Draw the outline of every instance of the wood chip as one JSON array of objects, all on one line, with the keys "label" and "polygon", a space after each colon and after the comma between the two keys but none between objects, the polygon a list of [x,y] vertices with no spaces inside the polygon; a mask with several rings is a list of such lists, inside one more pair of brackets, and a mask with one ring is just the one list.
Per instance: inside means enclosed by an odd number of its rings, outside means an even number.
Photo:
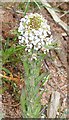
[{"label": "wood chip", "polygon": [[51,96],[51,98],[48,106],[47,113],[47,117],[50,118],[55,118],[60,104],[60,93],[56,91],[54,91]]}]

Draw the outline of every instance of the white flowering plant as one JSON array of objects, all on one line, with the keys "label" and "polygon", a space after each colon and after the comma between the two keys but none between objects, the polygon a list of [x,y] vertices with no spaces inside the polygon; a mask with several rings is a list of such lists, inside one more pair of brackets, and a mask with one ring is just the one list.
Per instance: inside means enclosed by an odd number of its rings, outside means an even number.
[{"label": "white flowering plant", "polygon": [[53,36],[52,36],[50,27],[47,22],[47,20],[43,18],[43,16],[37,13],[33,14],[34,13],[30,13],[30,14],[25,16],[25,17],[20,20],[20,24],[18,30],[18,32],[20,32],[19,40],[19,44],[23,46],[26,46],[25,51],[29,52],[33,50],[33,52],[43,51],[44,53],[45,55],[47,50],[48,51],[50,49],[45,47],[50,45],[51,45],[51,44],[53,41]]},{"label": "white flowering plant", "polygon": [[40,110],[41,112],[41,104],[40,102],[41,96],[43,92],[44,91],[40,91],[40,87],[37,85],[41,82],[39,81],[42,81],[42,86],[47,79],[47,77],[46,73],[44,73],[40,74],[40,69],[42,60],[44,59],[49,51],[49,50],[53,48],[54,50],[54,42],[50,27],[48,24],[46,19],[44,19],[42,15],[37,13],[30,13],[28,14],[23,18],[21,18],[19,27],[18,29],[19,35],[18,40],[19,38],[19,44],[20,46],[24,46],[25,47],[24,52],[24,53],[21,59],[23,62],[24,67],[25,71],[25,83],[26,87],[24,89],[23,87],[21,98],[22,114],[24,118],[37,118],[41,117]]}]

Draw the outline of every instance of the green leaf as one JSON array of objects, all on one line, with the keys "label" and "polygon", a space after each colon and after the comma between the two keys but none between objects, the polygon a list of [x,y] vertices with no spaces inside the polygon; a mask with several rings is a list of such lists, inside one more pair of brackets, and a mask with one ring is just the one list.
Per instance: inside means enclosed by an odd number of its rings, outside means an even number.
[{"label": "green leaf", "polygon": [[0,89],[0,94],[2,94],[2,89]]},{"label": "green leaf", "polygon": [[46,82],[50,79],[50,75],[46,76],[45,76],[42,82],[42,86],[44,86]]},{"label": "green leaf", "polygon": [[37,1],[35,0],[34,1],[35,3],[39,9],[41,9]]},{"label": "green leaf", "polygon": [[24,12],[24,16],[25,16],[28,10],[29,5],[30,1],[31,0],[28,0],[27,4],[26,5],[25,11]]},{"label": "green leaf", "polygon": [[0,90],[0,94],[3,94],[7,89],[7,87],[2,88]]},{"label": "green leaf", "polygon": [[46,76],[46,73],[42,73],[41,75],[36,78],[35,82],[35,86],[37,86],[42,79]]},{"label": "green leaf", "polygon": [[29,72],[29,65],[27,57],[23,62],[24,67],[27,78],[28,77],[30,73]]},{"label": "green leaf", "polygon": [[25,114],[27,110],[27,107],[26,109],[27,106],[26,107],[27,104],[26,97],[26,93],[24,89],[23,88],[20,101],[21,105],[21,108],[24,113]]},{"label": "green leaf", "polygon": [[37,118],[39,117],[39,114],[41,109],[41,105],[39,104],[36,108],[34,112],[34,117]]},{"label": "green leaf", "polygon": [[7,69],[3,67],[2,70],[4,71],[8,74],[10,74],[10,71]]},{"label": "green leaf", "polygon": [[7,63],[9,61],[8,58],[10,59],[10,56],[19,51],[23,50],[25,47],[26,46],[22,46],[18,45],[19,46],[14,47],[16,46],[11,46],[10,48],[5,50],[6,51],[2,50],[2,58],[3,64]]}]

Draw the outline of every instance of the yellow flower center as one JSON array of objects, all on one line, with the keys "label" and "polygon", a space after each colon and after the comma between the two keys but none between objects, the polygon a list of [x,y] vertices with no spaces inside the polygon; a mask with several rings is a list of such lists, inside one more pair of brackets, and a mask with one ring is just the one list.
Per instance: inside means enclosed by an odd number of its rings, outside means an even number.
[{"label": "yellow flower center", "polygon": [[36,16],[33,16],[33,18],[30,18],[30,20],[29,25],[31,29],[33,29],[38,30],[40,27],[42,21],[40,17]]}]

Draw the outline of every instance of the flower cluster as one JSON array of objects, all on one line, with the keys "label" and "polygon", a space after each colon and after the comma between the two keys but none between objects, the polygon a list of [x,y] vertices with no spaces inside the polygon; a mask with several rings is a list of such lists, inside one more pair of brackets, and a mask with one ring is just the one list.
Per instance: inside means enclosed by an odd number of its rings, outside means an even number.
[{"label": "flower cluster", "polygon": [[42,50],[45,54],[47,49],[46,50],[45,45],[51,44],[51,43],[53,40],[51,33],[50,27],[47,23],[47,20],[43,18],[43,16],[37,13],[33,14],[34,13],[29,13],[31,14],[27,15],[23,18],[21,18],[20,23],[18,30],[19,33],[20,31],[20,35],[18,39],[19,39],[19,44],[24,46],[25,44],[26,48],[25,50],[29,52],[32,50],[37,51]]}]

